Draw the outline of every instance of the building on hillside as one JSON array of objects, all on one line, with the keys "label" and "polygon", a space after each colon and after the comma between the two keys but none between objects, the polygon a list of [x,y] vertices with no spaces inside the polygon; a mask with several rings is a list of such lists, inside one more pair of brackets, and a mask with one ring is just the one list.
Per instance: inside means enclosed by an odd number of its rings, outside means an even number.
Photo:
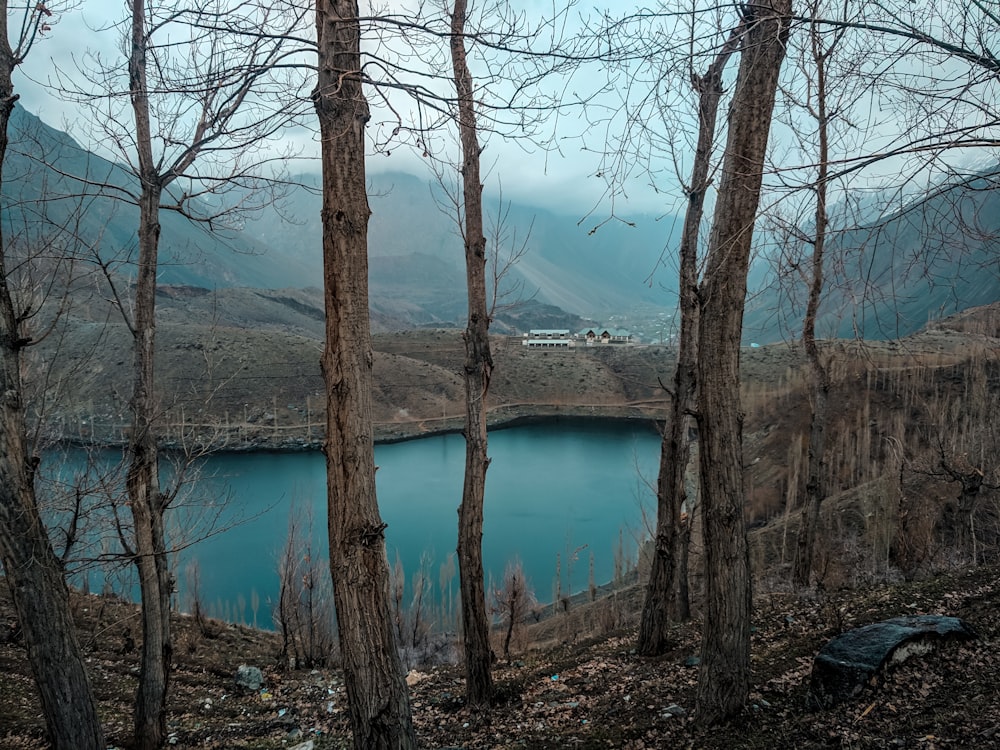
[{"label": "building on hillside", "polygon": [[523,335],[522,340],[522,345],[531,348],[543,348],[547,349],[556,348],[568,348],[574,345],[569,329],[533,329]]},{"label": "building on hillside", "polygon": [[574,338],[583,340],[587,346],[591,346],[601,344],[625,344],[632,343],[633,338],[631,333],[624,329],[611,329],[589,328],[581,331],[575,334]]}]

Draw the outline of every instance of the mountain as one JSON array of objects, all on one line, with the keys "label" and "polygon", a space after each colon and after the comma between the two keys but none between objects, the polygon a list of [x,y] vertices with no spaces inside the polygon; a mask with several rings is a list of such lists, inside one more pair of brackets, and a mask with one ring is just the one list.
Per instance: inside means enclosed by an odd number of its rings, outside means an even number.
[{"label": "mountain", "polygon": [[[611,222],[592,232],[577,217],[513,203],[504,206],[500,243],[489,225],[486,229],[488,248],[500,247],[498,255],[502,261],[513,249],[526,248],[503,282],[503,289],[516,291],[512,296],[531,299],[584,316],[603,318],[612,313],[633,310],[638,303],[671,307],[674,282],[661,266],[653,284],[648,281],[673,235],[673,224],[647,215],[631,218],[629,222]],[[446,211],[447,200],[439,186],[409,174],[388,172],[369,175],[371,285],[374,299],[420,300],[423,307],[442,319],[461,321],[465,313],[463,251],[455,220]],[[302,247],[318,246],[320,238],[320,200],[316,176],[302,175],[296,180],[303,185],[286,195],[281,212],[292,220],[281,225],[265,215],[248,222],[246,229],[258,242],[273,247],[286,244]],[[498,215],[500,205],[486,196],[487,224]]]},{"label": "mountain", "polygon": [[[36,245],[52,240],[76,246],[76,252],[86,254],[95,252],[117,272],[127,277],[133,275],[138,209],[126,199],[137,192],[137,179],[127,168],[89,152],[65,133],[50,127],[20,107],[15,108],[10,125],[10,145],[4,168],[2,224],[7,237]],[[315,283],[315,273],[305,259],[295,254],[277,254],[240,232],[210,232],[173,211],[161,211],[161,269],[159,279],[164,283],[200,286],[209,288],[239,286],[275,288],[306,285],[307,278]]]},{"label": "mountain", "polygon": [[[822,336],[896,337],[910,333],[932,318],[1000,298],[1000,193],[994,190],[996,169],[955,186],[942,185],[894,213],[877,217],[876,199],[867,199],[864,226],[844,226],[832,233],[828,246],[827,287],[817,331]],[[497,331],[512,331],[535,327],[578,328],[586,318],[608,324],[613,316],[627,316],[633,329],[672,312],[677,281],[660,257],[676,247],[678,222],[672,217],[636,216],[601,224],[523,204],[504,204],[501,230],[487,229],[488,244],[502,260],[513,248],[525,251],[500,283]],[[83,244],[126,279],[133,274],[137,210],[120,196],[135,192],[136,181],[129,169],[87,151],[67,135],[17,107],[12,120],[10,149],[4,175],[2,220],[7,237],[38,247],[54,236],[63,244]],[[466,312],[464,257],[456,222],[442,207],[450,205],[440,186],[409,174],[388,172],[369,175],[369,200],[372,212],[369,230],[370,302],[375,330],[462,326]],[[320,200],[316,175],[302,175],[277,204],[247,218],[235,229],[211,232],[172,211],[161,211],[161,284],[212,290],[242,287],[277,290],[322,286]],[[766,263],[751,268],[751,287],[760,289],[748,300],[744,339],[762,343],[798,335],[805,299],[804,285],[770,276],[760,283],[754,277]],[[497,200],[487,194],[486,213],[495,218],[501,209]]]},{"label": "mountain", "polygon": [[[527,250],[501,284],[500,321],[507,303],[520,299],[518,325],[543,326],[534,317],[574,328],[584,315],[600,319],[640,304],[670,306],[669,281],[657,276],[655,285],[647,281],[671,235],[669,222],[660,223],[648,216],[608,224],[591,233],[575,217],[514,204],[505,207],[507,219],[502,231]],[[34,247],[57,234],[63,243],[83,244],[83,254],[95,252],[125,278],[133,275],[137,210],[126,198],[136,192],[137,180],[128,168],[87,151],[72,138],[18,107],[11,121],[11,147],[5,169],[3,224],[8,237],[19,237]],[[440,193],[425,180],[403,173],[372,174],[368,193],[373,213],[369,228],[371,305],[374,319],[389,327],[460,326],[466,316],[464,258],[455,223],[439,208]],[[242,220],[238,228],[211,232],[174,212],[162,211],[160,284],[211,289],[242,287],[277,289],[322,285],[320,205],[315,176],[305,175],[277,205]],[[497,203],[487,201],[487,210],[496,213]]]},{"label": "mountain", "polygon": [[[823,337],[890,339],[912,334],[928,322],[971,307],[1000,301],[1000,192],[997,188],[998,167],[952,183],[939,185],[928,194],[914,198],[905,207],[858,227],[842,227],[830,233],[826,252],[825,291],[817,324],[817,334]],[[744,338],[763,343],[800,335],[806,296],[804,283],[778,279],[773,271],[761,290],[749,300],[745,318]]]}]

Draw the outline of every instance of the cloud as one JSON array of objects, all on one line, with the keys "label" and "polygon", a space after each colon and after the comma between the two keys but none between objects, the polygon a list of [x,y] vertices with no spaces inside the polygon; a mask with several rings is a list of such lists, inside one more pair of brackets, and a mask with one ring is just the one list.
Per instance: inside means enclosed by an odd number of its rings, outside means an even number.
[{"label": "cloud", "polygon": [[[120,160],[120,155],[107,153],[98,142],[87,142],[94,130],[82,119],[92,115],[87,109],[61,98],[57,92],[61,71],[63,79],[79,78],[78,65],[87,55],[100,55],[105,62],[124,61],[121,24],[126,21],[128,6],[116,0],[90,0],[86,3],[56,11],[52,30],[45,33],[22,66],[15,84],[23,106],[51,126],[66,130],[89,149]],[[605,190],[604,181],[594,176],[599,167],[596,154],[582,151],[576,141],[551,141],[563,145],[560,150],[484,133],[483,170],[487,191],[496,190],[501,182],[506,199],[582,217],[600,204]],[[371,153],[367,165],[370,172],[403,171],[425,178],[430,177],[426,159],[414,148],[393,145],[389,154]],[[291,172],[318,171],[318,140],[307,124],[283,134],[275,144],[275,152],[285,149],[300,150],[306,158],[289,168]],[[626,211],[660,211],[661,197],[634,183],[626,207]],[[376,123],[391,114],[380,108],[380,97],[369,91],[374,116],[368,133],[374,142]],[[524,11],[538,16],[553,9],[550,1],[528,0],[519,4]],[[393,0],[386,7],[393,11],[412,10],[413,1]],[[451,95],[447,67],[435,84]],[[570,129],[581,130],[581,123],[566,122]],[[611,209],[605,204],[597,211],[606,213]],[[454,140],[453,134],[443,138]]]}]

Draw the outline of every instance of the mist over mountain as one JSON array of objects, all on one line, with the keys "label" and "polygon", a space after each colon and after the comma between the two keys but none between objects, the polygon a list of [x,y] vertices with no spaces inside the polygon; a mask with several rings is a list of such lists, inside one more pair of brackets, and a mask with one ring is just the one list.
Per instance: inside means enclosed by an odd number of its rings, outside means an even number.
[{"label": "mist over mountain", "polygon": [[[827,248],[826,290],[817,327],[819,336],[890,338],[909,334],[932,318],[1000,299],[1000,196],[994,188],[996,169],[952,187],[945,185],[864,227],[842,226],[831,233]],[[675,260],[679,220],[642,215],[606,222],[514,203],[503,204],[486,194],[488,247],[503,261],[511,252],[524,251],[501,281],[496,330],[513,331],[547,327],[576,327],[638,312],[654,320],[671,313],[676,302]],[[133,277],[137,208],[126,199],[136,192],[136,179],[127,168],[89,152],[67,135],[16,106],[3,188],[3,227],[11,241],[37,247],[54,242],[92,260],[95,252],[116,275]],[[453,209],[439,185],[403,172],[370,174],[369,276],[372,317],[375,330],[463,326],[466,313],[464,257]],[[172,211],[162,211],[160,284],[207,289],[300,289],[322,286],[320,199],[315,175],[303,175],[277,205],[241,219],[237,227],[213,231]],[[765,260],[752,267],[743,339],[762,343],[799,336],[806,289],[800,276],[780,278]],[[321,296],[309,297],[313,317],[322,307]]]},{"label": "mist over mountain", "polygon": [[[577,216],[561,215],[535,207],[509,203],[500,204],[486,195],[488,248],[503,262],[514,252],[525,250],[501,282],[501,292],[508,292],[502,302],[528,299],[598,320],[610,314],[626,312],[641,304],[672,307],[676,285],[672,274],[659,261],[675,234],[670,218],[658,221],[650,215],[632,218],[633,226],[621,221],[610,222],[591,232],[592,224],[583,224]],[[372,212],[369,228],[370,280],[374,307],[396,300],[414,303],[445,320],[463,321],[465,313],[463,245],[453,213],[440,186],[409,174],[389,172],[369,175],[369,201]],[[320,198],[315,189],[317,177],[305,175],[298,179],[305,187],[292,189],[281,210],[292,221],[280,224],[265,215],[248,222],[245,230],[259,243],[271,247],[320,247]],[[504,218],[496,231],[498,213]]]},{"label": "mist over mountain", "polygon": [[[906,206],[873,218],[863,226],[833,226],[829,234],[825,254],[824,294],[817,323],[817,336],[833,338],[891,339],[911,334],[932,320],[1000,299],[1000,192],[996,188],[999,171],[996,166],[961,180],[940,184],[930,193],[912,198]],[[807,289],[798,273],[781,277],[772,267],[757,293],[748,300],[743,338],[763,343],[800,336]]]},{"label": "mist over mountain", "polygon": [[[503,261],[513,249],[525,251],[501,281],[500,320],[516,317],[519,325],[573,327],[584,317],[599,319],[643,305],[672,306],[672,274],[654,270],[672,234],[672,222],[645,216],[626,222],[609,222],[593,232],[579,218],[516,204],[506,204],[498,255]],[[74,242],[84,256],[95,253],[126,279],[134,274],[137,208],[128,201],[136,192],[136,177],[126,168],[87,151],[67,135],[18,107],[11,122],[11,148],[5,170],[3,223],[7,235],[36,245],[58,233],[63,243]],[[440,188],[404,172],[371,175],[369,191],[372,214],[369,230],[371,305],[374,318],[387,327],[461,326],[466,313],[463,246],[454,219],[442,210]],[[213,231],[172,211],[162,211],[160,283],[213,289],[239,287],[272,289],[322,286],[320,205],[315,176],[306,175],[277,205],[240,219],[238,227]],[[487,199],[487,211],[495,217],[500,205]],[[491,229],[487,228],[489,247],[498,246]]]},{"label": "mist over mountain", "polygon": [[[10,125],[10,145],[4,167],[2,222],[9,239],[36,245],[54,241],[84,257],[96,254],[116,272],[126,277],[134,275],[138,209],[128,198],[137,193],[137,179],[127,168],[87,151],[65,133],[50,127],[21,107],[15,107]],[[160,283],[200,286],[208,288],[239,286],[275,288],[306,285],[307,278],[315,281],[315,273],[303,257],[293,254],[275,254],[240,231],[210,231],[206,225],[197,224],[173,211],[161,211]]]}]

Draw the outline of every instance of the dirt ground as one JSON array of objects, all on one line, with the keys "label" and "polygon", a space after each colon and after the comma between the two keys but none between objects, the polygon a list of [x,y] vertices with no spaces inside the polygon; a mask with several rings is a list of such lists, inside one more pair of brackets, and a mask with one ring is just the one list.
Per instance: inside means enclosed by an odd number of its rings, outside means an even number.
[{"label": "dirt ground", "polygon": [[[739,719],[725,726],[701,729],[694,714],[699,630],[697,621],[676,628],[676,649],[660,659],[635,656],[635,591],[577,608],[542,623],[527,639],[549,645],[528,648],[495,667],[501,701],[491,712],[473,712],[464,706],[461,671],[454,666],[429,667],[409,674],[414,719],[422,746],[429,748],[788,748],[984,748],[1000,746],[1000,616],[1000,569],[982,568],[917,582],[851,592],[792,594],[757,591],[752,645],[754,678],[750,705]],[[218,623],[210,636],[200,633],[191,617],[176,617],[177,656],[171,684],[169,725],[172,748],[289,748],[311,739],[318,750],[350,747],[342,675],[335,669],[289,671],[278,666],[276,634]],[[828,639],[849,628],[896,616],[924,613],[963,617],[979,634],[978,640],[946,646],[893,668],[854,699],[830,709],[811,710],[806,699],[813,655]],[[137,636],[136,608],[116,600],[76,594],[74,607],[111,747],[128,747],[131,696],[136,683],[137,656],[124,635]],[[0,749],[44,749],[43,728],[22,645],[5,642],[0,650]],[[259,666],[265,681],[259,692],[240,691],[233,679],[240,664]],[[14,617],[4,587],[0,617]]]}]

